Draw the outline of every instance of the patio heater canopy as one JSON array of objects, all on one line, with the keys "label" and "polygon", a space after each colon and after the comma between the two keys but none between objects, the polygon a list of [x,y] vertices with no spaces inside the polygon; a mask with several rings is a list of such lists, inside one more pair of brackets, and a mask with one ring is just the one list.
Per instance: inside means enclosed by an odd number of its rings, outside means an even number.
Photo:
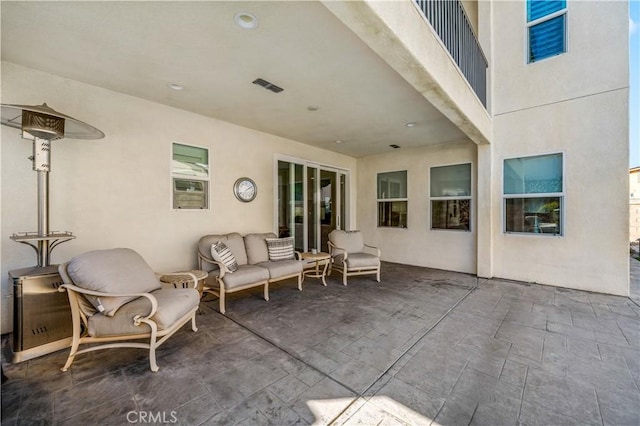
[{"label": "patio heater canopy", "polygon": [[54,140],[63,138],[78,139],[100,139],[105,137],[104,133],[98,129],[88,124],[54,110],[45,103],[41,105],[23,105],[1,104],[1,124],[5,125],[25,131],[33,136],[48,140]]},{"label": "patio heater canopy", "polygon": [[0,124],[21,130],[23,139],[33,140],[33,154],[30,158],[33,165],[33,170],[37,172],[38,200],[38,231],[11,235],[12,240],[31,246],[37,252],[38,266],[45,267],[50,266],[50,254],[54,247],[59,244],[75,238],[71,232],[49,232],[49,179],[51,148],[51,141],[64,138],[79,139],[100,139],[105,137],[103,132],[88,124],[56,111],[44,103],[40,105],[24,105],[0,104]]}]

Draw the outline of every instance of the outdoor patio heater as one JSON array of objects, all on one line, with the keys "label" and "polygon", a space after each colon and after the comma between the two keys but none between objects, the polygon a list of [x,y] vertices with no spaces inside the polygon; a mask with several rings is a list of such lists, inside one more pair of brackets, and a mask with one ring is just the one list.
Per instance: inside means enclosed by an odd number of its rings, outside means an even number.
[{"label": "outdoor patio heater", "polygon": [[33,170],[37,172],[37,206],[38,228],[37,232],[14,233],[10,238],[17,242],[31,246],[36,251],[37,265],[8,272],[13,284],[13,337],[8,358],[13,362],[23,361],[70,346],[72,331],[70,308],[66,294],[57,291],[62,282],[57,270],[57,265],[50,265],[52,250],[58,245],[75,238],[71,231],[51,232],[49,226],[49,178],[52,141],[64,138],[79,139],[99,139],[105,136],[103,132],[90,125],[53,110],[46,103],[37,106],[1,104],[1,124],[19,129],[24,139],[31,140],[33,145],[32,162]]}]

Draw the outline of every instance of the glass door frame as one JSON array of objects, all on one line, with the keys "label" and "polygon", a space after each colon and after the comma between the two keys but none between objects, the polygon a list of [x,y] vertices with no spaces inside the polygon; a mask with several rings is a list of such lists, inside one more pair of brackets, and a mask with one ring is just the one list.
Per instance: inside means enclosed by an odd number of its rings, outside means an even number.
[{"label": "glass door frame", "polygon": [[[302,176],[303,182],[302,186],[303,192],[302,196],[303,204],[303,250],[308,251],[313,248],[324,251],[322,247],[318,247],[321,241],[321,223],[320,219],[321,207],[321,186],[320,177],[322,171],[335,173],[337,187],[335,204],[337,229],[346,229],[350,222],[350,170],[290,156],[275,154],[274,159],[274,207],[273,228],[275,233],[279,236],[279,209],[278,196],[279,188],[278,173],[280,161],[303,166]],[[309,229],[308,183],[311,177],[308,169],[314,169],[316,173],[313,188],[313,214],[315,226],[316,243],[314,248],[309,246]],[[344,202],[341,198],[344,193]],[[344,183],[345,189],[341,190]]]}]

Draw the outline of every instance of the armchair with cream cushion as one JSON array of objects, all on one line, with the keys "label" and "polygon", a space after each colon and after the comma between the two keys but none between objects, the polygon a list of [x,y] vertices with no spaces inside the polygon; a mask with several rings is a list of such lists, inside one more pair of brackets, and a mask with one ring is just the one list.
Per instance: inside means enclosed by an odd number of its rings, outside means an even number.
[{"label": "armchair with cream cushion", "polygon": [[[72,316],[73,332],[71,352],[62,370],[66,371],[71,365],[76,355],[96,350],[120,347],[149,349],[150,368],[154,372],[158,370],[155,353],[156,349],[185,324],[191,320],[192,331],[197,331],[195,315],[199,305],[199,294],[195,287],[198,281],[193,277],[193,288],[163,288],[157,276],[140,255],[131,249],[117,248],[92,251],[82,254],[59,266],[59,271],[64,283],[58,290],[68,292]],[[77,350],[81,344],[95,344],[81,350]],[[130,341],[145,339],[149,343]]]},{"label": "armchair with cream cushion", "polygon": [[376,280],[380,283],[380,270],[381,264],[380,259],[381,253],[379,248],[364,244],[363,236],[361,231],[355,231],[333,230],[329,235],[329,240],[328,244],[331,257],[328,274],[330,275],[333,268],[342,271],[343,285],[347,286],[347,277],[352,276],[370,274],[376,274]]}]

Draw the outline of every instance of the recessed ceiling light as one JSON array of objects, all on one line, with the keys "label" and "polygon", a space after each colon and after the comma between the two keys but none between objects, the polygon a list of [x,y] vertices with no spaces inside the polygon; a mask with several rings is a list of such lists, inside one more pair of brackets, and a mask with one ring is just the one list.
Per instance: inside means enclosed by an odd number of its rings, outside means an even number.
[{"label": "recessed ceiling light", "polygon": [[414,122],[409,122],[405,123],[405,126],[409,128],[415,127],[416,125],[416,123]]},{"label": "recessed ceiling light", "polygon": [[242,28],[249,29],[255,29],[258,25],[258,20],[255,15],[247,12],[240,12],[235,14],[234,19],[235,23]]},{"label": "recessed ceiling light", "polygon": [[341,144],[344,142],[341,140],[336,140],[335,143],[337,144]]},{"label": "recessed ceiling light", "polygon": [[184,86],[181,85],[176,83],[168,83],[167,86],[168,87],[173,90],[177,91],[181,91],[184,90]]}]

